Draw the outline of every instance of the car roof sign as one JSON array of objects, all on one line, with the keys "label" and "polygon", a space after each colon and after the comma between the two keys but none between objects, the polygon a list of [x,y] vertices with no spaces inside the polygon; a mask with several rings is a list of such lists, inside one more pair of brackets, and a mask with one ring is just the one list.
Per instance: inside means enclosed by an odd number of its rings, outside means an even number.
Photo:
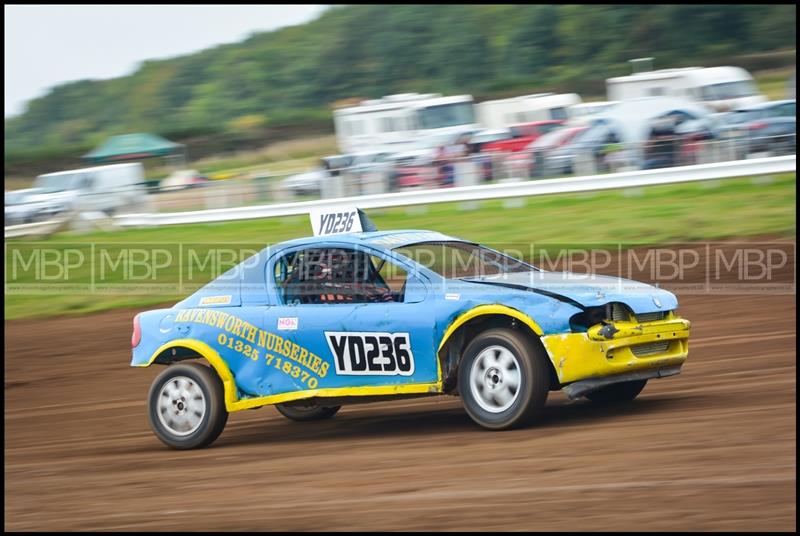
[{"label": "car roof sign", "polygon": [[366,215],[363,211],[355,207],[339,206],[341,207],[311,210],[310,217],[314,236],[325,236],[349,233],[353,233],[377,231],[377,227],[374,224]]}]

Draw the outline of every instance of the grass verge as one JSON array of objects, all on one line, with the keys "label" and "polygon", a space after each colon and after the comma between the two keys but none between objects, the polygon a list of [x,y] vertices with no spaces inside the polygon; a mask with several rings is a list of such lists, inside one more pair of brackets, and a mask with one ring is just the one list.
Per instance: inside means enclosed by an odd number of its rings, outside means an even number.
[{"label": "grass verge", "polygon": [[[471,203],[452,203],[367,211],[379,229],[430,229],[497,247],[508,243],[620,244],[624,247],[682,241],[700,241],[763,236],[794,239],[796,235],[796,174],[626,189],[578,194],[565,194],[526,198],[517,206],[508,201],[494,200]],[[65,233],[38,244],[15,240],[6,241],[6,274],[5,319],[85,313],[121,307],[139,307],[180,300],[222,268],[236,263],[228,259],[210,259],[207,252],[229,246],[246,253],[280,241],[310,235],[311,229],[306,215],[269,219],[78,234]],[[41,283],[76,283],[76,290],[56,293],[44,286],[40,294],[21,293],[13,285]],[[132,247],[152,252],[148,262],[144,257],[120,263],[121,252]],[[77,265],[69,274],[57,272],[59,251],[63,265],[71,260]],[[48,257],[35,258],[35,250],[45,247],[51,254],[52,265],[46,265]],[[147,271],[168,257],[172,262],[164,267]],[[89,284],[97,281],[109,286],[111,293]],[[123,294],[121,289],[130,283],[132,290]],[[196,257],[187,259],[187,245]],[[187,275],[187,263],[197,268]],[[125,270],[131,263],[139,272]],[[162,256],[151,255],[154,247]],[[179,282],[183,291],[177,292]]]}]

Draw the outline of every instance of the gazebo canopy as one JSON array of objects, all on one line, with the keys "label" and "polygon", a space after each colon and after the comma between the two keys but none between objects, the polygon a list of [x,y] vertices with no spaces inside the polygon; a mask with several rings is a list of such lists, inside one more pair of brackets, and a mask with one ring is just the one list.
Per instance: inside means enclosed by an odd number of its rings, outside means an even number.
[{"label": "gazebo canopy", "polygon": [[96,163],[145,158],[158,157],[181,153],[185,145],[172,142],[159,136],[147,133],[135,133],[111,137],[98,147],[82,157]]}]

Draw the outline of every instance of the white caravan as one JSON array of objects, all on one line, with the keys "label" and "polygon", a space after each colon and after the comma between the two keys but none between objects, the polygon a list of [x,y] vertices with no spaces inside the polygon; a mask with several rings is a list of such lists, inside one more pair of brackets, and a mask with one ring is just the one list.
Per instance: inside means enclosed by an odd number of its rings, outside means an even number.
[{"label": "white caravan", "polygon": [[702,103],[717,112],[725,111],[766,101],[766,97],[758,93],[752,77],[746,70],[738,67],[723,66],[707,68],[696,67],[669,69],[641,72],[626,76],[608,78],[606,82],[608,100],[623,101],[643,97],[662,96],[679,97]]},{"label": "white caravan", "polygon": [[489,129],[503,128],[522,123],[550,120],[568,120],[568,108],[582,102],[580,96],[574,93],[564,94],[542,93],[538,94],[520,96],[504,99],[485,101],[476,105],[478,121],[481,127]]},{"label": "white caravan", "polygon": [[38,176],[34,183],[35,194],[28,196],[26,202],[40,204],[42,216],[50,216],[66,212],[75,211],[81,212],[98,211],[110,214],[123,210],[128,211],[142,210],[145,206],[147,193],[144,184],[145,178],[142,163],[123,163],[50,173]]},{"label": "white caravan", "polygon": [[475,122],[473,97],[469,95],[445,96],[438,94],[426,94],[408,93],[387,96],[380,99],[366,100],[357,105],[336,109],[333,113],[338,146],[343,153],[374,151],[401,151],[422,138],[435,135],[475,131],[478,127]]}]

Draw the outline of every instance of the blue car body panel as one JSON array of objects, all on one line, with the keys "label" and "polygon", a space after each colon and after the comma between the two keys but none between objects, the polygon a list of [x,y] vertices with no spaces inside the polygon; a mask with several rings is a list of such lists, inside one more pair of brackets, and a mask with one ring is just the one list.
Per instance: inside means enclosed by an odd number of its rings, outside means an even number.
[{"label": "blue car body panel", "polygon": [[[469,281],[447,279],[392,250],[398,247],[421,242],[456,241],[474,244],[431,231],[380,231],[293,240],[265,248],[171,308],[140,313],[141,342],[133,349],[131,366],[147,366],[175,341],[199,341],[214,350],[230,369],[239,398],[262,397],[294,392],[353,387],[434,384],[442,378],[436,353],[449,326],[461,315],[481,305],[499,304],[531,317],[544,335],[570,332],[569,318],[586,308],[616,301],[625,303],[636,313],[677,308],[675,295],[648,285],[614,278],[579,276],[537,270]],[[351,247],[398,264],[409,273],[404,302],[284,305],[274,282],[275,263],[284,254],[309,247]]]}]

